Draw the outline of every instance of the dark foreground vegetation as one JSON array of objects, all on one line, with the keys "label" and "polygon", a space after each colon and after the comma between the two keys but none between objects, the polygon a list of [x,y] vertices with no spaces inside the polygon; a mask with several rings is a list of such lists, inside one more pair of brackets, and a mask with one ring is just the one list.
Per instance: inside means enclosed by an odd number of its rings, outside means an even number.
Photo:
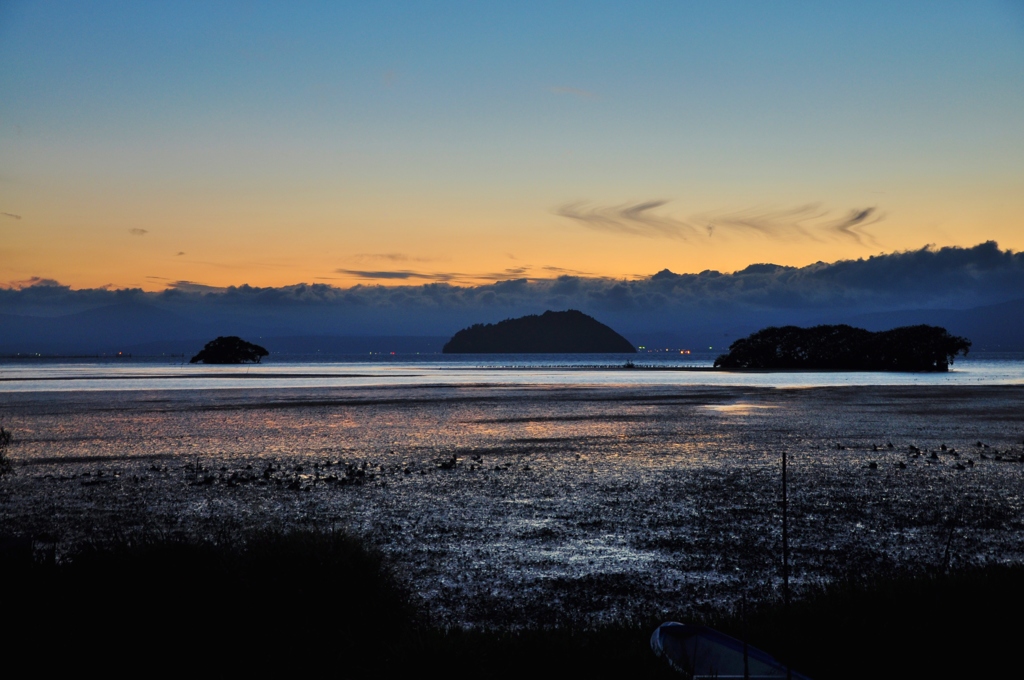
[{"label": "dark foreground vegetation", "polygon": [[7,655],[43,660],[48,670],[102,668],[145,674],[170,667],[219,672],[314,672],[341,677],[365,677],[391,671],[417,678],[426,671],[442,672],[448,677],[522,677],[529,670],[568,675],[582,672],[671,677],[647,649],[648,626],[622,626],[587,632],[568,630],[491,633],[450,631],[431,626],[390,570],[381,555],[347,534],[307,532],[265,533],[225,541],[165,539],[87,546],[57,562],[44,544],[9,538],[0,539],[0,610],[3,614],[3,645]]},{"label": "dark foreground vegetation", "polygon": [[12,440],[12,435],[0,425],[0,477],[13,472],[13,465],[7,453],[7,451]]},{"label": "dark foreground vegetation", "polygon": [[965,338],[951,335],[944,328],[925,325],[899,327],[887,331],[873,332],[845,325],[820,325],[809,328],[793,326],[769,327],[731,344],[729,352],[718,357],[713,365],[717,368],[871,371],[947,371],[958,354],[966,355],[972,343]]},{"label": "dark foreground vegetation", "polygon": [[[678,677],[650,653],[649,637],[660,618],[588,629],[558,628],[509,631],[459,631],[433,627],[378,553],[343,533],[306,532],[264,533],[218,542],[169,539],[87,546],[57,562],[43,544],[9,538],[0,539],[0,609],[3,613],[3,643],[8,658],[32,660],[49,670],[103,668],[111,671],[150,674],[156,669],[182,668],[209,672],[280,671],[355,677],[393,673],[409,677],[440,673],[448,677]],[[813,678],[1013,677],[1019,631],[1014,621],[1024,606],[1024,566],[991,566],[942,575],[885,577],[834,584],[792,604],[788,618],[778,601],[752,603],[745,612],[703,621],[778,656]]]},{"label": "dark foreground vegetation", "polygon": [[1024,566],[993,565],[966,569],[947,574],[877,576],[833,584],[792,604],[788,617],[778,601],[754,607],[745,619],[738,614],[709,623],[740,639],[746,629],[749,642],[776,655],[781,660],[790,658],[792,667],[816,680],[867,678],[976,678],[1013,677],[1019,674],[1019,613],[1024,605]]},{"label": "dark foreground vegetation", "polygon": [[514,319],[509,319],[493,324],[477,324],[457,332],[443,348],[443,353],[636,353],[636,349],[628,340],[606,325],[577,310],[558,312],[548,310],[541,315],[531,315]]}]

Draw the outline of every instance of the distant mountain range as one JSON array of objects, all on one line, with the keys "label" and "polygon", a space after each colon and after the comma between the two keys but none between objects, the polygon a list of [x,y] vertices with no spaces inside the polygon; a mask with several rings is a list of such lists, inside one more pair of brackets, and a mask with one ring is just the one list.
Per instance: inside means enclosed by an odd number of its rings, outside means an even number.
[{"label": "distant mountain range", "polygon": [[695,318],[686,331],[625,332],[626,337],[647,348],[682,349],[719,352],[726,350],[731,343],[768,326],[796,325],[805,327],[823,324],[847,324],[872,331],[880,331],[903,326],[924,324],[944,327],[952,334],[966,337],[972,341],[972,352],[1024,351],[1024,298],[1001,303],[964,309],[916,309],[863,313],[845,313],[842,309],[826,314],[805,312],[801,310],[759,310],[751,314],[725,313],[714,317]]},{"label": "distant mountain range", "polygon": [[274,328],[265,329],[256,321],[235,321],[211,318],[194,319],[152,306],[134,302],[100,307],[87,311],[55,317],[40,317],[0,314],[0,355],[31,354],[54,355],[113,355],[119,353],[148,356],[196,354],[209,340],[222,335],[238,335],[263,345],[273,354],[325,355],[383,353],[438,353],[449,338],[442,336],[364,336],[276,334]]},{"label": "distant mountain range", "polygon": [[[61,355],[84,355],[130,353],[137,355],[192,355],[211,339],[221,335],[237,335],[266,347],[272,354],[312,355],[385,353],[394,352],[402,354],[440,352],[448,337],[437,335],[347,335],[337,331],[338,321],[323,322],[314,317],[298,325],[269,320],[258,314],[209,314],[190,316],[146,304],[131,302],[104,306],[61,316],[40,316],[0,314],[0,355],[28,354]],[[618,314],[609,322],[624,329],[623,335],[635,346],[721,351],[734,341],[769,325],[807,325],[844,323],[874,331],[914,324],[937,325],[973,341],[972,351],[1024,351],[1024,298],[1003,303],[964,309],[922,309],[846,314],[840,308],[827,313],[809,313],[804,310],[759,310],[753,313],[726,309],[714,315],[693,313],[666,320],[664,327],[678,330],[631,328],[623,325],[626,315]]]},{"label": "distant mountain range", "polygon": [[952,334],[966,337],[971,340],[975,351],[1024,351],[1024,298],[998,304],[982,306],[964,310],[912,310],[897,312],[880,312],[863,314],[852,317],[850,323],[874,331],[909,325],[926,324],[944,327]]}]

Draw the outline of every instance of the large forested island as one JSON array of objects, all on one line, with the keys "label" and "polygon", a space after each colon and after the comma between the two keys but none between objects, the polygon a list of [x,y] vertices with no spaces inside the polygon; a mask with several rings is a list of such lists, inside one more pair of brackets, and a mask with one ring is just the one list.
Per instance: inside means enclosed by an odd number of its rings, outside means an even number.
[{"label": "large forested island", "polygon": [[964,337],[950,335],[945,328],[926,325],[900,327],[885,331],[874,332],[845,325],[820,325],[809,328],[790,326],[765,328],[732,344],[728,353],[718,357],[713,365],[717,368],[740,369],[790,369],[868,371],[913,371],[946,372],[958,354],[966,355],[972,343]]},{"label": "large forested island", "polygon": [[509,319],[493,324],[477,324],[457,332],[443,348],[443,353],[636,353],[636,349],[628,340],[606,325],[577,310],[558,312],[548,310],[540,315],[531,315],[514,319]]}]

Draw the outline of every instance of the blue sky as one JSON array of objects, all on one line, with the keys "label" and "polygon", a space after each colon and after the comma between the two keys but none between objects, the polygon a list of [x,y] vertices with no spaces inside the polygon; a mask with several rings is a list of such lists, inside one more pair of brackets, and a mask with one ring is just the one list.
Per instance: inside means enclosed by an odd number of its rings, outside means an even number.
[{"label": "blue sky", "polygon": [[[937,244],[969,246],[992,238],[1012,250],[1024,247],[1024,4],[1019,2],[925,3],[411,3],[5,3],[0,6],[0,254],[11,265],[3,283],[50,277],[76,287],[137,286],[158,291],[166,282],[188,280],[210,285],[393,282],[364,276],[393,270],[479,283],[501,274],[541,278],[558,269],[602,277],[637,277],[668,267],[675,271],[736,270],[760,260],[798,266]],[[855,235],[828,227],[870,207],[875,222],[857,224]],[[622,223],[629,207],[650,203],[646,222]]]}]

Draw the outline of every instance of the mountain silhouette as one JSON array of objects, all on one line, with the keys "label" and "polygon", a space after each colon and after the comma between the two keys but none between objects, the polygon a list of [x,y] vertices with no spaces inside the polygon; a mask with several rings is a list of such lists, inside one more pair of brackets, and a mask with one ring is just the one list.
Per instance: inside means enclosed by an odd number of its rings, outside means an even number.
[{"label": "mountain silhouette", "polygon": [[636,350],[630,342],[612,329],[593,318],[576,310],[557,312],[548,310],[541,315],[532,315],[502,321],[495,324],[477,324],[456,333],[443,349],[443,353],[635,353]]}]

